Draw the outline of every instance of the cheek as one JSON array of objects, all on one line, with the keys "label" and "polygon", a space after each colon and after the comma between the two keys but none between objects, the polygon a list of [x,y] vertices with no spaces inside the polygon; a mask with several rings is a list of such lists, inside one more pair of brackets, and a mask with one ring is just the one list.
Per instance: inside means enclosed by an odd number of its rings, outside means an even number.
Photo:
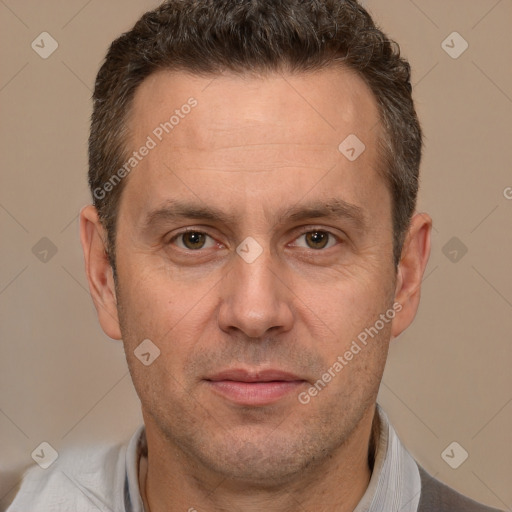
[{"label": "cheek", "polygon": [[[125,351],[136,389],[150,401],[155,393],[161,393],[163,388],[170,390],[174,389],[171,395],[179,395],[192,384],[186,373],[190,359],[196,357],[201,339],[206,338],[211,341],[216,333],[210,332],[211,336],[205,336],[205,332],[212,326],[212,319],[215,313],[216,295],[212,286],[203,285],[193,281],[173,280],[160,270],[156,271],[148,265],[142,266],[138,272],[136,266],[132,264],[130,272],[119,271],[119,316]],[[136,356],[140,343],[147,339],[155,345],[154,351],[159,355],[150,366],[145,366]]]},{"label": "cheek", "polygon": [[196,302],[178,295],[179,300],[172,296],[166,287],[161,288],[150,280],[146,280],[126,289],[120,287],[120,311],[119,315],[125,353],[134,386],[145,408],[151,410],[158,408],[164,396],[164,402],[175,405],[190,394],[192,382],[186,378],[185,371],[188,360],[196,349],[196,341],[200,336],[202,327],[198,324],[198,316],[190,306]]},{"label": "cheek", "polygon": [[329,337],[326,343],[316,344],[315,349],[323,352],[322,358],[326,366],[318,377],[325,382],[329,381],[329,391],[323,395],[325,401],[333,400],[338,404],[364,402],[377,391],[384,367],[388,350],[392,324],[395,313],[391,286],[380,288],[373,280],[371,286],[359,281],[352,282],[353,286],[337,286],[318,294],[315,299],[324,301],[323,320],[329,327]]},{"label": "cheek", "polygon": [[130,332],[136,331],[141,335],[158,340],[166,339],[173,332],[181,332],[184,328],[191,329],[191,321],[199,319],[197,312],[208,306],[211,299],[208,295],[208,291],[211,287],[204,281],[178,279],[175,275],[171,275],[169,268],[161,264],[155,264],[151,257],[145,258],[140,257],[140,261],[128,262],[124,266],[119,266],[119,301],[122,311],[121,325]]},{"label": "cheek", "polygon": [[295,282],[295,291],[298,298],[297,304],[303,323],[312,327],[319,325],[316,336],[312,333],[314,338],[321,336],[326,336],[334,341],[338,347],[340,342],[348,343],[364,329],[374,324],[380,314],[385,313],[392,303],[394,290],[393,281],[381,271],[371,268],[360,267],[353,267],[330,273],[321,279],[301,279]]}]

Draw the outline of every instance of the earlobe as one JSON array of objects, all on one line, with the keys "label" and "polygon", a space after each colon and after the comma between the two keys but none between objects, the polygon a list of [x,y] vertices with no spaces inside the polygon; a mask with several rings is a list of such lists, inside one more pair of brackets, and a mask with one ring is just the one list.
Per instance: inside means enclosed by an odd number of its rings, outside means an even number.
[{"label": "earlobe", "polygon": [[105,333],[110,337],[117,340],[121,339],[121,333],[119,324],[115,286],[112,269],[105,249],[106,233],[99,219],[96,208],[89,204],[80,211],[80,237],[84,255],[86,273],[92,298],[95,305],[100,323]]},{"label": "earlobe", "polygon": [[432,219],[427,214],[417,213],[412,217],[403,247],[400,262],[397,271],[397,279],[395,291],[395,301],[401,305],[401,309],[393,321],[392,330],[392,336],[396,337],[404,331],[413,321],[419,306],[422,279],[430,256]]}]

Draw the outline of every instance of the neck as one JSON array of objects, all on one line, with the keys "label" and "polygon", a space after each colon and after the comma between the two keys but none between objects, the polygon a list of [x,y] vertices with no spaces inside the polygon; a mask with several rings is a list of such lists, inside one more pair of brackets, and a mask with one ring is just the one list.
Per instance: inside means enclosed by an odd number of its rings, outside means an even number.
[{"label": "neck", "polygon": [[277,482],[272,485],[253,482],[232,480],[211,472],[190,460],[179,448],[169,445],[168,441],[155,434],[157,429],[146,428],[148,451],[147,461],[142,461],[140,483],[146,512],[209,511],[220,511],[243,510],[247,512],[290,512],[299,509],[303,512],[352,512],[360,501],[368,485],[372,472],[379,432],[378,414],[371,407],[348,440],[320,463],[314,465],[284,482]]}]

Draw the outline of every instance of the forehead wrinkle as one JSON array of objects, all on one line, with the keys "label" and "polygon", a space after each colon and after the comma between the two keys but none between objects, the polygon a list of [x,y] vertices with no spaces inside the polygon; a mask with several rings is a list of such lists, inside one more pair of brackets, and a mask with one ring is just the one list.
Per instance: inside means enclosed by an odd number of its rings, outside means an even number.
[{"label": "forehead wrinkle", "polygon": [[293,165],[289,164],[285,165],[274,165],[271,167],[263,169],[252,168],[245,169],[241,169],[240,166],[235,166],[234,164],[230,166],[225,165],[224,168],[220,168],[204,165],[200,167],[196,166],[185,166],[181,167],[181,171],[191,171],[199,173],[252,173],[271,173],[277,170],[293,170],[298,169],[315,170],[325,172],[329,169],[325,167],[314,167],[307,165]]},{"label": "forehead wrinkle", "polygon": [[[291,144],[287,145],[273,144],[248,144],[244,146],[233,147],[227,146],[216,148],[212,150],[197,148],[192,146],[174,145],[170,151],[174,153],[174,165],[165,165],[173,172],[183,171],[214,172],[247,172],[252,173],[269,172],[290,169],[317,171],[325,171],[332,167],[338,160],[340,154],[337,147],[332,144],[310,145],[306,148],[303,144]],[[287,151],[279,151],[284,146],[288,146]]]},{"label": "forehead wrinkle", "polygon": [[[309,149],[324,149],[324,148],[337,150],[337,146],[333,143],[316,143],[316,144],[301,142],[247,142],[242,144],[212,145],[192,143],[194,144],[180,143],[173,140],[173,149],[188,149],[195,152],[200,151],[215,151],[236,149],[237,150],[242,149],[264,147],[276,147],[281,148],[284,146],[289,146],[294,149],[297,147]],[[268,125],[261,128],[265,128],[268,129]],[[234,130],[230,130],[229,133],[234,132]],[[240,133],[237,130],[235,133]],[[215,139],[214,142],[218,142]]]}]

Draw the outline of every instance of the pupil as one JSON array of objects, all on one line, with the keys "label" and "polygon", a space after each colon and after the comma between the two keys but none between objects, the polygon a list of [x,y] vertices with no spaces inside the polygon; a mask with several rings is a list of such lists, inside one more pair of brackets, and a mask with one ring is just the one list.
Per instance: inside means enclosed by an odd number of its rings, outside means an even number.
[{"label": "pupil", "polygon": [[307,235],[308,245],[313,248],[316,249],[320,249],[325,247],[327,243],[328,239],[328,237],[326,233],[316,231],[318,232],[312,232]]}]

